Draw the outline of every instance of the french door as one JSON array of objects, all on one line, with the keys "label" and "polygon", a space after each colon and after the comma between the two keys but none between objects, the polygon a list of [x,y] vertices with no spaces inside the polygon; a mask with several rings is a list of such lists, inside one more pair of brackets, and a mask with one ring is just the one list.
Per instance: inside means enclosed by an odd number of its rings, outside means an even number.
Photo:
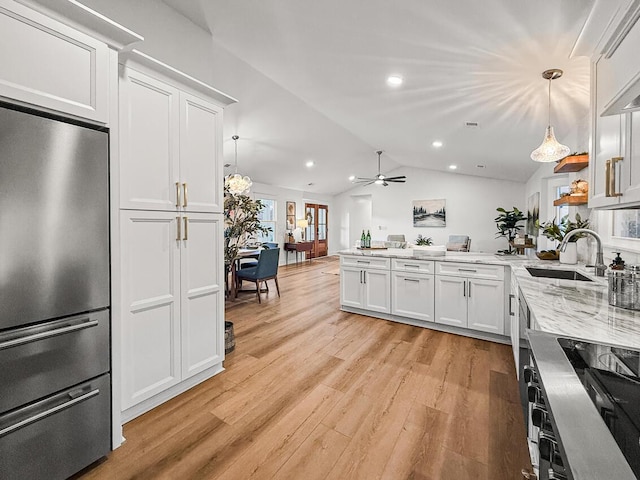
[{"label": "french door", "polygon": [[326,205],[305,203],[305,217],[308,222],[308,227],[306,228],[305,235],[306,240],[315,243],[311,254],[311,258],[328,255],[328,206]]}]

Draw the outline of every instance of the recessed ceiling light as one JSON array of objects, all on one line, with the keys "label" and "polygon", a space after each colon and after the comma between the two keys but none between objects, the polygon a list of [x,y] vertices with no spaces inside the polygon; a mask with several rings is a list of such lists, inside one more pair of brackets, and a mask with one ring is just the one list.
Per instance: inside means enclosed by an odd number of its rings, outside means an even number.
[{"label": "recessed ceiling light", "polygon": [[315,162],[312,160],[308,160],[310,161],[307,161],[305,165],[309,168],[314,166]]},{"label": "recessed ceiling light", "polygon": [[439,148],[443,146],[443,142],[437,140],[432,142],[432,146],[436,148]]},{"label": "recessed ceiling light", "polygon": [[479,168],[486,168],[486,166],[481,164],[477,164],[476,167]]},{"label": "recessed ceiling light", "polygon": [[356,175],[351,175],[348,177],[349,181],[354,181],[356,177],[354,176]]},{"label": "recessed ceiling light", "polygon": [[450,165],[449,166],[448,168],[452,170],[456,170],[458,168],[457,165],[452,165],[454,164]]},{"label": "recessed ceiling light", "polygon": [[392,75],[387,78],[387,84],[391,86],[399,86],[403,83],[403,79],[401,76],[397,75]]}]

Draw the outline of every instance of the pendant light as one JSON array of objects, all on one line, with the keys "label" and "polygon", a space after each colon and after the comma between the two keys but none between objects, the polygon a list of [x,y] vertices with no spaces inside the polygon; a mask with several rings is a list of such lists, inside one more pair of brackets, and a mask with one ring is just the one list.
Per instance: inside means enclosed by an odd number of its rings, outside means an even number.
[{"label": "pendant light", "polygon": [[570,151],[569,147],[561,144],[556,140],[551,122],[551,81],[561,77],[564,71],[558,69],[551,69],[543,72],[541,76],[549,81],[549,89],[548,96],[549,100],[548,109],[548,125],[546,129],[545,137],[541,145],[531,153],[531,159],[538,162],[556,162],[569,155]]},{"label": "pendant light", "polygon": [[238,135],[231,136],[235,143],[235,172],[225,177],[225,186],[231,195],[240,195],[248,193],[252,183],[251,179],[247,176],[243,176],[238,173],[237,146]]}]

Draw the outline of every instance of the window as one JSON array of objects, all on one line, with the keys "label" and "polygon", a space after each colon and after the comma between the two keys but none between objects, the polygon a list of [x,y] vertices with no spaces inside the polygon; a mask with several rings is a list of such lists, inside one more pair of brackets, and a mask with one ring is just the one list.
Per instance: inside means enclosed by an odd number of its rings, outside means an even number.
[{"label": "window", "polygon": [[[559,223],[561,219],[565,216],[569,214],[569,208],[568,204],[563,204],[555,207],[556,211],[555,212],[556,223]],[[556,191],[555,198],[558,199],[562,197],[562,194],[569,194],[571,189],[570,185],[564,185],[556,187]]]},{"label": "window", "polygon": [[272,199],[259,198],[263,205],[263,207],[258,216],[260,223],[262,227],[270,228],[271,230],[265,234],[259,234],[258,241],[262,243],[267,242],[275,242],[276,222],[276,201]]}]

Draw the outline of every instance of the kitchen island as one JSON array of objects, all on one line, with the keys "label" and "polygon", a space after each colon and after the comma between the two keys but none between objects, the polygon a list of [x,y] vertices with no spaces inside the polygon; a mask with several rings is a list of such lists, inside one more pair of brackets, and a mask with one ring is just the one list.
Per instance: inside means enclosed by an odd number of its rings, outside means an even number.
[{"label": "kitchen island", "polygon": [[341,274],[341,309],[345,311],[502,343],[510,343],[510,324],[507,320],[509,315],[505,284],[509,284],[509,263],[506,258],[490,254],[457,252],[450,254],[409,249],[367,250],[352,249],[340,252]]}]

